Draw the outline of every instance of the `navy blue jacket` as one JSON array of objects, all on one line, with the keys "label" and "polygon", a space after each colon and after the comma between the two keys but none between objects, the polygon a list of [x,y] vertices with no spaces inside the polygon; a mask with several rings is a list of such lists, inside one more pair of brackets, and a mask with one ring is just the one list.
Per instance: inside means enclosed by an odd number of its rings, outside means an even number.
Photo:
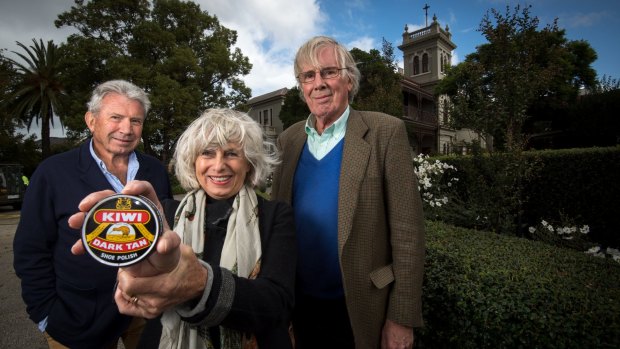
[{"label": "navy blue jacket", "polygon": [[[48,158],[38,166],[31,179],[24,198],[20,220],[14,239],[14,269],[21,280],[22,296],[30,317],[36,324],[48,316],[47,333],[60,343],[72,348],[99,348],[110,344],[119,337],[129,324],[131,317],[120,314],[113,298],[113,290],[116,280],[117,268],[100,264],[89,255],[75,256],[70,251],[71,247],[80,237],[80,231],[68,227],[68,218],[78,211],[78,204],[84,197],[93,192],[112,188],[92,157],[89,148],[90,140],[77,148]],[[157,158],[136,152],[140,166],[135,179],[150,181],[161,199],[172,198],[167,170]]]}]

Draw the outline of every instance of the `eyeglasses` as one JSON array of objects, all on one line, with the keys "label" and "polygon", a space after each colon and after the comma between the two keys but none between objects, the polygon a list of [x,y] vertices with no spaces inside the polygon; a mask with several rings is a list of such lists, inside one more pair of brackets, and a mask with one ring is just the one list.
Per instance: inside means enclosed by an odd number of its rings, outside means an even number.
[{"label": "eyeglasses", "polygon": [[[341,70],[344,70],[348,68],[326,67],[327,68],[319,69],[319,73],[322,79],[333,79],[339,76]],[[300,73],[297,77],[301,83],[309,83],[315,80],[316,76],[316,70],[311,70]]]}]

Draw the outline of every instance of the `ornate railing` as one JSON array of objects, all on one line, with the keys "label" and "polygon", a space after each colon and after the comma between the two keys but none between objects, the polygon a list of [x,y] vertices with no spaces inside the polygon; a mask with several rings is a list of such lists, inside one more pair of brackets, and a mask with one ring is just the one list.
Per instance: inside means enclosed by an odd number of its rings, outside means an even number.
[{"label": "ornate railing", "polygon": [[438,124],[437,114],[434,112],[423,110],[413,106],[404,106],[403,111],[405,118],[415,121],[436,125]]}]

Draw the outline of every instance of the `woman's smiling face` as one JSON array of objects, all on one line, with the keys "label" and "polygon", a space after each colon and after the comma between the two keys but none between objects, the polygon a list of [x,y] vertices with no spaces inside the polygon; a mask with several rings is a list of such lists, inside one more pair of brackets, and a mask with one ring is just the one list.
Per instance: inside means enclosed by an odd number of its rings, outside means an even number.
[{"label": "woman's smiling face", "polygon": [[238,143],[228,143],[225,147],[206,148],[196,159],[195,163],[196,177],[203,190],[211,197],[217,199],[227,199],[236,195],[244,185],[247,175],[250,171],[251,167],[243,152],[243,148]]}]

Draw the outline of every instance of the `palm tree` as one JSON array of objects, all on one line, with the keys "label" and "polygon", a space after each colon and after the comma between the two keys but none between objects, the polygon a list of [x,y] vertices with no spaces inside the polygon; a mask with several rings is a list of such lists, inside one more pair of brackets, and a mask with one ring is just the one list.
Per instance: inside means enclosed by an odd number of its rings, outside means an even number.
[{"label": "palm tree", "polygon": [[[48,41],[46,47],[40,38],[39,43],[32,39],[34,46],[27,47],[18,41],[17,45],[25,50],[29,57],[14,51],[26,64],[10,59],[17,71],[18,78],[11,101],[12,109],[15,114],[26,123],[28,131],[34,119],[38,125],[41,120],[41,134],[42,154],[43,160],[51,154],[50,141],[50,125],[54,126],[53,114],[58,109],[62,99],[65,95],[64,89],[60,79],[60,57],[57,53],[57,47],[52,40]],[[59,115],[61,126],[64,120]]]}]

